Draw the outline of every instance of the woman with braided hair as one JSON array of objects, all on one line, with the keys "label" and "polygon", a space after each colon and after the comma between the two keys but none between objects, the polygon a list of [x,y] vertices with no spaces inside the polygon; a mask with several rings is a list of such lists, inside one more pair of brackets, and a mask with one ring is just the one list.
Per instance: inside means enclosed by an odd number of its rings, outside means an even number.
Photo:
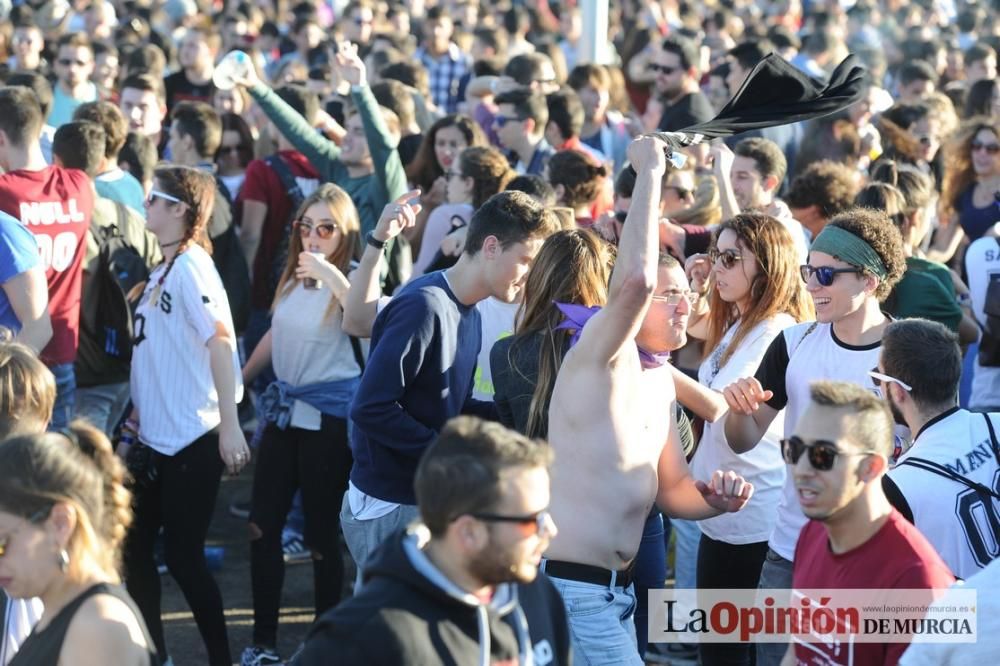
[{"label": "woman with braided hair", "polygon": [[232,664],[221,595],[204,558],[205,541],[224,467],[233,475],[249,462],[249,450],[239,423],[236,406],[242,392],[236,339],[226,293],[211,258],[206,229],[214,203],[215,183],[210,174],[191,168],[174,166],[158,169],[146,203],[148,229],[158,237],[165,261],[153,271],[141,297],[135,317],[131,383],[134,411],[125,428],[125,438],[135,439],[125,457],[133,479],[135,521],[126,544],[124,560],[128,590],[138,604],[162,660],[167,658],[160,615],[160,582],[153,556],[154,540],[163,527],[166,566],[183,591],[207,648],[209,665]]},{"label": "woman with braided hair", "polygon": [[119,664],[131,666],[159,665],[152,641],[136,606],[121,587],[118,570],[121,545],[132,517],[129,492],[124,487],[125,470],[103,433],[79,420],[63,433],[25,434],[0,443],[0,585],[13,598],[39,597],[45,608],[41,618],[9,664],[13,666],[48,664]]}]

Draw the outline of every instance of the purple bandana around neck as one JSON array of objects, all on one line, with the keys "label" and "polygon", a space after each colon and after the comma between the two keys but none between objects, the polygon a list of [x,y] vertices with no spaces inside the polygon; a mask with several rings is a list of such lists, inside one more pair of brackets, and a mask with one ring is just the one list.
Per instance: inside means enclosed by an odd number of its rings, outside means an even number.
[{"label": "purple bandana around neck", "polygon": [[[573,331],[570,341],[570,349],[577,343],[587,321],[601,310],[601,306],[589,306],[552,302],[566,318],[556,327],[556,330],[568,330]],[[670,352],[658,353],[651,353],[636,345],[642,368],[647,369],[660,367],[669,361]]]}]

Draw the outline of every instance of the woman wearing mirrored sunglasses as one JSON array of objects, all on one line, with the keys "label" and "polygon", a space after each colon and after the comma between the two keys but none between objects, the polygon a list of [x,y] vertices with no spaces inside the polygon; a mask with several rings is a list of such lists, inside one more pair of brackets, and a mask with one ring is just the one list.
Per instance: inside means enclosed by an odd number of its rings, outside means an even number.
[{"label": "woman wearing mirrored sunglasses", "polygon": [[133,411],[125,429],[137,438],[126,454],[133,481],[135,518],[124,551],[127,588],[141,610],[162,660],[168,659],[161,616],[161,583],[154,556],[155,544],[162,530],[167,568],[183,592],[196,621],[212,666],[232,663],[221,593],[205,559],[204,547],[224,469],[235,475],[250,461],[249,451],[235,407],[242,395],[236,339],[228,297],[212,259],[208,230],[217,188],[212,174],[191,167],[171,166],[157,169],[146,204],[147,228],[158,238],[165,262],[151,273],[136,310],[130,382]]},{"label": "woman wearing mirrored sunglasses", "polygon": [[[728,408],[720,391],[731,382],[754,371],[774,338],[785,328],[812,317],[812,306],[798,273],[796,243],[787,229],[778,220],[760,213],[740,214],[719,225],[709,256],[698,255],[687,262],[696,284],[704,280],[708,289],[697,322],[688,331],[705,339],[705,355],[698,372],[698,383],[679,372],[674,372],[679,401],[705,419],[705,428],[691,464],[693,476],[710,475],[716,469],[732,469],[755,485],[755,497],[738,516],[726,514],[697,523],[702,532],[698,550],[697,582],[699,588],[756,588],[784,481],[785,470],[778,444],[783,430],[781,422],[773,424],[755,450],[747,455],[738,455],[729,448],[720,418]],[[751,645],[701,644],[699,648],[702,663],[751,663]]]},{"label": "woman wearing mirrored sunglasses", "polygon": [[966,236],[971,243],[987,233],[1000,219],[997,195],[1000,190],[1000,122],[997,118],[977,117],[966,122],[945,148],[945,170],[942,190],[940,223],[950,231],[947,235],[940,231],[942,241],[935,240],[936,260],[949,261]]},{"label": "woman wearing mirrored sunglasses", "polygon": [[250,515],[252,592],[254,601],[253,643],[243,653],[242,663],[277,663],[277,630],[284,565],[281,535],[296,492],[301,491],[305,543],[312,553],[316,616],[339,602],[344,570],[339,549],[339,510],[353,460],[348,443],[346,415],[363,369],[364,358],[360,342],[344,333],[341,303],[349,287],[348,277],[360,233],[359,216],[349,195],[336,185],[326,183],[305,199],[299,208],[290,239],[288,261],[278,285],[271,326],[243,368],[244,382],[252,382],[266,366],[271,365],[277,378],[258,400],[258,458],[255,470]]}]

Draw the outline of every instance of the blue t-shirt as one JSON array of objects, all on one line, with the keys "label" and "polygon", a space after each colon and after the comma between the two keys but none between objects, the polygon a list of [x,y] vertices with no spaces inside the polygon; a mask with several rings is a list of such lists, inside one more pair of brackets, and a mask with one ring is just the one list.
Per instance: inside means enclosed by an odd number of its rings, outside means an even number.
[{"label": "blue t-shirt", "polygon": [[142,185],[134,176],[118,167],[95,178],[95,187],[99,196],[118,202],[133,209],[145,218],[145,213],[144,203],[145,195]]},{"label": "blue t-shirt", "polygon": [[[20,221],[6,213],[0,211],[0,285],[3,285],[16,276],[40,265],[40,260],[37,243],[33,234]],[[8,328],[16,334],[21,328],[21,322],[16,318],[5,290],[0,289],[0,326]]]}]

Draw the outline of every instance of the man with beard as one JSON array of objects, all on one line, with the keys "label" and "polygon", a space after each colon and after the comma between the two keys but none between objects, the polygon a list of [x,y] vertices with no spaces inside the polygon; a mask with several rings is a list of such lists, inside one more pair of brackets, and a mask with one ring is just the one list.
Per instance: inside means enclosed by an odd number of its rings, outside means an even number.
[{"label": "man with beard", "polygon": [[565,528],[548,549],[543,569],[558,587],[569,612],[575,650],[586,664],[641,664],[632,616],[637,601],[632,583],[633,566],[645,523],[654,502],[668,515],[694,521],[743,508],[754,488],[735,473],[716,472],[708,484],[692,479],[684,458],[674,414],[675,392],[671,370],[665,365],[670,351],[683,347],[693,294],[682,268],[671,256],[659,253],[657,203],[666,166],[665,145],[656,138],[642,137],[631,144],[628,157],[637,174],[630,209],[624,224],[606,306],[584,323],[581,306],[565,308],[571,314],[569,328],[581,331],[564,358],[553,389],[549,414],[549,442],[561,462],[553,468],[552,514]]},{"label": "man with beard", "polygon": [[511,664],[515,663],[570,664],[569,634],[560,596],[547,577],[537,575],[542,554],[557,531],[549,513],[549,468],[554,454],[544,442],[529,439],[498,424],[466,416],[451,420],[421,459],[414,482],[422,523],[396,533],[374,555],[362,592],[321,616],[311,630],[295,665],[471,663]]},{"label": "man with beard", "polygon": [[997,509],[1000,490],[1000,447],[996,434],[1000,424],[995,415],[969,412],[958,407],[958,389],[962,368],[962,357],[956,335],[940,323],[918,319],[908,319],[891,323],[884,332],[878,368],[871,373],[898,423],[905,423],[915,436],[912,446],[882,480],[885,493],[891,503],[926,536],[957,577],[965,579],[982,569],[1000,554],[1000,520]]},{"label": "man with beard", "polygon": [[714,112],[708,99],[700,90],[698,82],[700,78],[698,52],[697,48],[691,41],[681,37],[670,37],[665,39],[653,57],[649,67],[654,75],[654,92],[659,98],[665,109],[658,126],[661,131],[674,131],[710,120],[714,117]]}]

